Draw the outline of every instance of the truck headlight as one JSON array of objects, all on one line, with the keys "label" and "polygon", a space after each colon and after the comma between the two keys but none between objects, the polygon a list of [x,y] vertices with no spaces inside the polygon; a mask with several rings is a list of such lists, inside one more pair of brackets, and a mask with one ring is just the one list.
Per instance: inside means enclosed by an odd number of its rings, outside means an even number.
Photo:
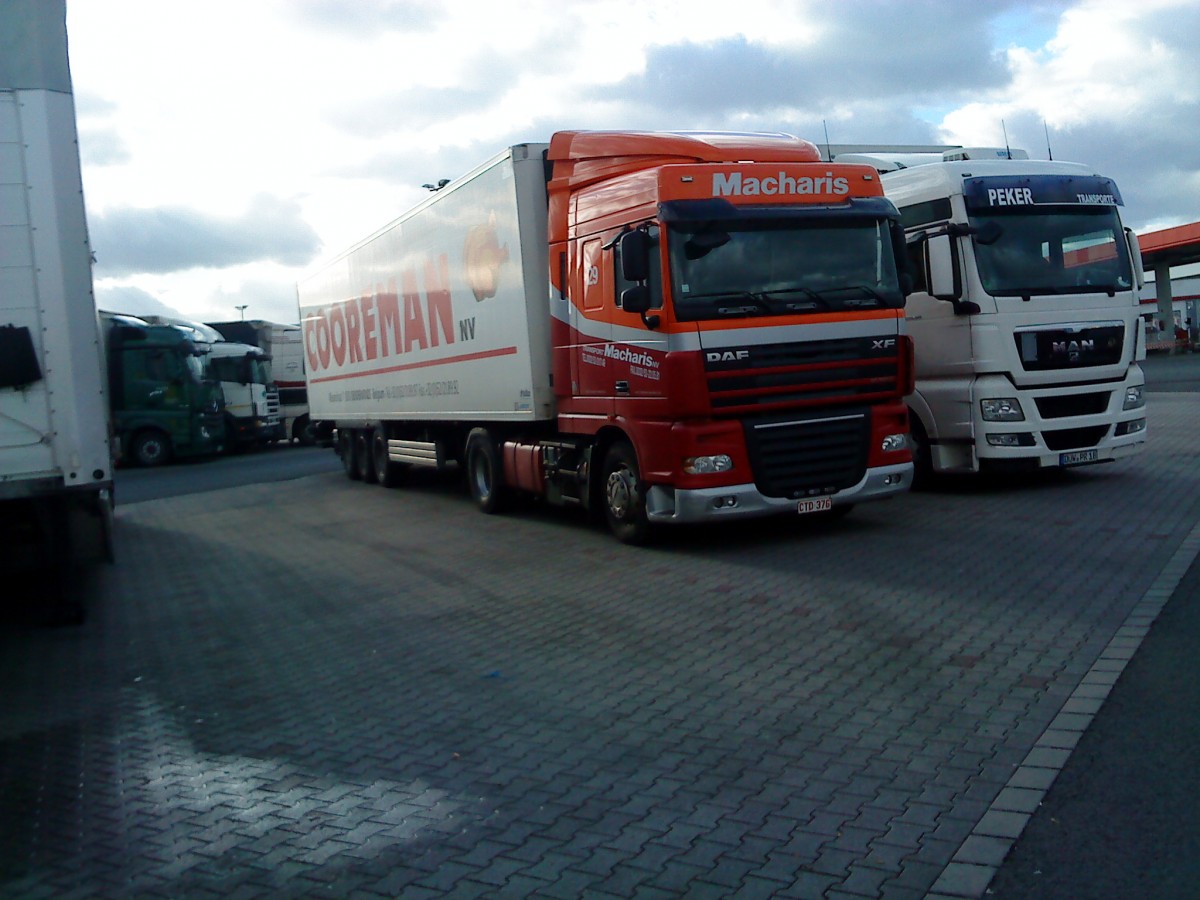
[{"label": "truck headlight", "polygon": [[733,467],[732,458],[724,453],[710,456],[691,457],[684,460],[684,471],[689,474],[710,474],[730,471]]},{"label": "truck headlight", "polygon": [[1019,421],[1024,421],[1024,414],[1018,399],[1014,398],[981,399],[981,408],[984,421],[1008,422]]},{"label": "truck headlight", "polygon": [[1144,406],[1143,385],[1126,387],[1125,397],[1123,405],[1123,410],[1128,410],[1140,408]]},{"label": "truck headlight", "polygon": [[907,435],[903,433],[886,435],[882,440],[880,449],[884,452],[892,452],[901,451],[905,449],[907,445]]}]

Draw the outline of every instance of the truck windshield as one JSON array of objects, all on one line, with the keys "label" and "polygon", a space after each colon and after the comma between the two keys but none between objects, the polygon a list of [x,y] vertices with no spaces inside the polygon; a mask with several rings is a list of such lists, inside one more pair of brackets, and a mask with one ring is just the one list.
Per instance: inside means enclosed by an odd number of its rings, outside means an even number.
[{"label": "truck windshield", "polygon": [[981,281],[985,291],[994,296],[1029,296],[1037,294],[1071,294],[1105,292],[1111,296],[1132,287],[1132,272],[1119,218],[1115,207],[1059,207],[972,215],[969,222],[976,230],[975,251]]},{"label": "truck windshield", "polygon": [[250,383],[259,384],[266,384],[270,382],[270,375],[268,362],[265,358],[249,357],[248,360],[250,375]]},{"label": "truck windshield", "polygon": [[883,219],[849,218],[837,221],[807,219],[782,221],[742,220],[675,222],[669,233],[668,250],[676,319],[681,321],[769,315],[789,315],[903,307],[904,301],[896,270],[889,228]]},{"label": "truck windshield", "polygon": [[186,369],[191,380],[198,383],[204,381],[208,376],[206,361],[205,357],[188,354],[183,357]]}]

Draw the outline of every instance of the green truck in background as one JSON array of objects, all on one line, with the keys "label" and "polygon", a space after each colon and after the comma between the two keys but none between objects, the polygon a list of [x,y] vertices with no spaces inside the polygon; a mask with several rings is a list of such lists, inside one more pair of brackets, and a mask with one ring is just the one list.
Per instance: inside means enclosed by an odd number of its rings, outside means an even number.
[{"label": "green truck in background", "polygon": [[220,385],[212,379],[208,362],[211,346],[189,330],[171,325],[153,325],[136,317],[101,311],[104,326],[111,412],[122,460],[142,466],[157,466],[176,458],[210,456],[221,452],[225,445],[224,407]]}]

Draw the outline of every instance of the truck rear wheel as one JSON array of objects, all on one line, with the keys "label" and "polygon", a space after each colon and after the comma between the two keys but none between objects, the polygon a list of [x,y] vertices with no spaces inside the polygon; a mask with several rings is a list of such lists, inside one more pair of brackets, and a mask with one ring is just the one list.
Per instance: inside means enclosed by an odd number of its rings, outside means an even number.
[{"label": "truck rear wheel", "polygon": [[140,432],[133,437],[130,446],[130,454],[137,464],[144,467],[153,467],[166,464],[170,460],[172,453],[170,439],[165,433],[153,429]]},{"label": "truck rear wheel", "polygon": [[631,445],[623,440],[612,445],[605,454],[604,469],[604,500],[606,520],[612,533],[623,543],[634,545],[646,543],[651,534],[651,528],[646,512],[644,488],[641,484],[636,454]]},{"label": "truck rear wheel", "polygon": [[468,436],[466,448],[466,468],[469,488],[472,498],[480,510],[486,514],[494,514],[502,511],[507,501],[507,490],[504,484],[502,463],[494,441],[486,429],[478,428],[472,430]]},{"label": "truck rear wheel", "polygon": [[375,483],[376,479],[375,467],[372,460],[371,443],[371,429],[354,429],[352,433],[352,440],[354,449],[353,456],[357,472],[358,479],[366,483]]},{"label": "truck rear wheel", "polygon": [[359,480],[359,471],[355,456],[355,443],[351,430],[338,428],[337,444],[338,452],[342,462],[344,471],[350,480]]},{"label": "truck rear wheel", "polygon": [[402,481],[407,467],[403,464],[391,461],[389,457],[387,430],[383,426],[378,426],[370,432],[370,446],[371,458],[376,481],[385,488],[397,487]]}]

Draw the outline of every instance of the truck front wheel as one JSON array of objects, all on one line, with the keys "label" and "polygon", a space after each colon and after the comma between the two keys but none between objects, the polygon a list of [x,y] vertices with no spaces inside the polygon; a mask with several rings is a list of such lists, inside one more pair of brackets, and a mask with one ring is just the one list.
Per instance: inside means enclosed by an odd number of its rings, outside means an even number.
[{"label": "truck front wheel", "polygon": [[914,466],[914,473],[912,486],[914,490],[923,490],[932,486],[935,475],[932,460],[930,441],[919,417],[910,410],[909,414],[911,449]]},{"label": "truck front wheel", "polygon": [[644,543],[650,538],[651,528],[646,513],[644,488],[641,483],[635,450],[627,443],[622,441],[612,445],[606,452],[604,466],[604,496],[606,520],[612,533],[623,543],[635,545]]},{"label": "truck front wheel", "polygon": [[130,445],[130,456],[142,467],[153,467],[166,464],[171,459],[171,447],[170,440],[166,434],[156,430],[146,430],[135,435]]},{"label": "truck front wheel", "polygon": [[477,428],[472,430],[468,436],[466,447],[466,466],[469,490],[474,501],[480,510],[486,514],[495,514],[503,510],[508,495],[504,484],[502,463],[494,441],[486,429]]}]

